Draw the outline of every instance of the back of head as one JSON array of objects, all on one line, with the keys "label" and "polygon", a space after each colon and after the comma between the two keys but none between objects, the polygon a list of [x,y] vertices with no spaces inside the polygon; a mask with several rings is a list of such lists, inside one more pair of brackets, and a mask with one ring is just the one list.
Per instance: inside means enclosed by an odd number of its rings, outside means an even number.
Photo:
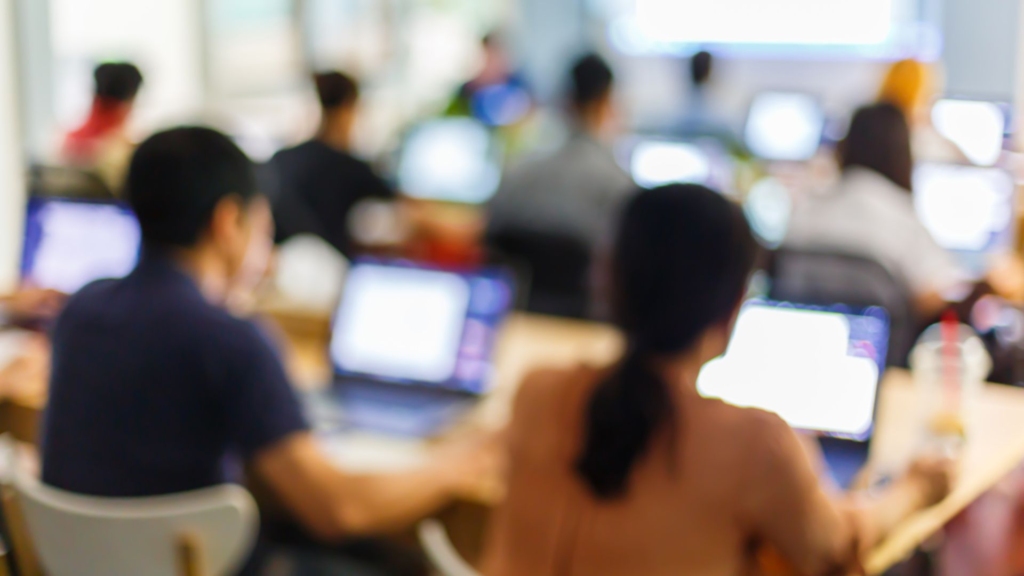
[{"label": "back of head", "polygon": [[633,465],[646,451],[655,432],[673,420],[668,387],[649,365],[654,359],[670,357],[688,351],[712,325],[729,321],[744,293],[758,249],[745,218],[739,207],[713,191],[698,185],[673,185],[638,193],[626,206],[618,233],[613,266],[614,314],[628,341],[628,354],[615,374],[597,388],[589,404],[585,446],[576,464],[579,473],[598,497],[612,498],[623,494]]},{"label": "back of head", "polygon": [[321,106],[325,111],[350,107],[356,103],[359,97],[359,85],[352,77],[337,71],[314,74],[314,81]]},{"label": "back of head", "polygon": [[595,54],[590,54],[579,59],[574,65],[571,70],[570,100],[577,111],[583,111],[606,100],[610,96],[614,80],[614,74],[606,62],[599,56]]},{"label": "back of head", "polygon": [[707,83],[712,73],[713,59],[711,53],[704,51],[700,51],[691,58],[690,65],[690,73],[693,86],[701,86]]},{"label": "back of head", "polygon": [[881,103],[859,108],[853,116],[847,136],[840,146],[840,161],[843,169],[857,166],[870,169],[884,176],[905,190],[911,190],[913,165],[909,127],[906,118],[900,109],[889,103]]},{"label": "back of head", "polygon": [[933,88],[933,83],[931,71],[926,64],[910,59],[895,62],[887,73],[883,81],[878,98],[879,102],[888,103],[896,106],[909,118],[913,117],[921,106],[925,105]]},{"label": "back of head", "polygon": [[129,102],[135,98],[143,81],[141,73],[135,65],[128,63],[103,63],[94,70],[95,90],[95,95],[99,98],[117,102]]},{"label": "back of head", "polygon": [[210,223],[215,208],[221,200],[233,195],[247,201],[257,195],[256,179],[252,163],[229,138],[211,129],[199,127],[180,127],[155,134],[141,144],[132,158],[126,183],[127,199],[139,219],[144,243],[152,247],[192,247],[197,243]]}]

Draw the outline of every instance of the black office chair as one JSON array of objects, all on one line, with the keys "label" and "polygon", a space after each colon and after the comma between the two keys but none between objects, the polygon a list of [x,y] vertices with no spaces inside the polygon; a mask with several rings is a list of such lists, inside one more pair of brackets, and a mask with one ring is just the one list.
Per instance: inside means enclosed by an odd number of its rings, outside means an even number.
[{"label": "black office chair", "polygon": [[909,293],[881,264],[867,258],[834,252],[788,249],[784,248],[774,252],[769,269],[771,280],[770,297],[775,300],[818,305],[845,304],[856,307],[880,306],[888,311],[891,323],[890,342],[887,364],[891,366],[906,366],[910,350],[915,343],[917,324]]},{"label": "black office chair", "polygon": [[583,242],[568,235],[530,231],[521,229],[490,232],[486,239],[490,260],[508,265],[516,271],[520,292],[525,295],[525,307],[529,312],[572,318],[587,318],[590,309],[589,288],[589,276],[592,258],[590,248]]},{"label": "black office chair", "polygon": [[66,166],[34,165],[29,170],[29,192],[32,197],[47,197],[72,198],[98,200],[110,200],[115,198],[114,194],[102,179],[95,173],[84,169]]}]

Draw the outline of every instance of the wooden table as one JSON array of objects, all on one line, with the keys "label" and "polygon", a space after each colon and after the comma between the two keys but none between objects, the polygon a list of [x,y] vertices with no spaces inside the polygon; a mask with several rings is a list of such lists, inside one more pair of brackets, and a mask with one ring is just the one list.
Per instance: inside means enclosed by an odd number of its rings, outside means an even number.
[{"label": "wooden table", "polygon": [[[997,385],[985,386],[968,419],[968,437],[963,458],[963,467],[954,492],[943,502],[910,518],[897,527],[867,558],[867,569],[870,574],[879,574],[909,556],[919,546],[1024,461],[1024,390]],[[496,377],[493,391],[471,417],[476,423],[497,428],[507,421],[513,397],[524,375],[538,367],[569,366],[582,362],[605,364],[615,360],[622,349],[621,338],[613,328],[604,325],[518,314],[510,318],[503,330],[496,351]],[[916,393],[910,373],[892,369],[885,377],[881,390],[877,428],[871,456],[872,466],[880,470],[898,472],[900,465],[905,464],[920,446]],[[292,340],[293,373],[299,378],[326,377],[329,372],[326,356],[327,324],[321,319],[322,326],[313,332],[322,336],[311,338],[309,329]],[[296,322],[294,316],[283,323]]]}]

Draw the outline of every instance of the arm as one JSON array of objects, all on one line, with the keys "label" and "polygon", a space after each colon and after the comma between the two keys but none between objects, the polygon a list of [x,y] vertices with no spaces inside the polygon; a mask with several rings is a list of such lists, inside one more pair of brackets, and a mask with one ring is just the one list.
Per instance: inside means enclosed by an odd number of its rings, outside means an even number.
[{"label": "arm", "polygon": [[322,453],[310,432],[300,432],[287,437],[257,454],[252,461],[253,469],[281,500],[298,521],[317,537],[327,541],[336,541],[348,535],[379,533],[403,529],[426,517],[459,495],[469,491],[481,477],[480,472],[488,463],[485,443],[460,444],[442,449],[433,461],[420,469],[395,474],[363,475],[348,474],[334,467]]},{"label": "arm", "polygon": [[842,574],[856,565],[861,554],[872,547],[894,527],[912,513],[941,499],[948,490],[948,470],[940,466],[916,465],[906,477],[896,482],[875,498],[848,496],[837,499],[829,498],[822,489],[806,454],[794,433],[777,417],[771,416],[763,423],[750,477],[759,479],[753,483],[749,502],[755,535],[775,548],[801,573],[813,575]]}]

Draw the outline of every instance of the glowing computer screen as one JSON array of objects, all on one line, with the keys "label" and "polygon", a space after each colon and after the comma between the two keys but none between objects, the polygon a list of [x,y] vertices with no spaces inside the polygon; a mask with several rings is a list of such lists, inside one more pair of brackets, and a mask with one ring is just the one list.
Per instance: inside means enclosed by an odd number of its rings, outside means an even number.
[{"label": "glowing computer screen", "polygon": [[58,290],[70,294],[96,279],[125,277],[134,267],[140,255],[141,232],[134,214],[125,206],[113,203],[79,201],[60,199],[33,199],[28,205],[22,263],[22,277],[25,284]]},{"label": "glowing computer screen", "polygon": [[397,177],[400,189],[406,194],[415,198],[472,204],[485,203],[496,192],[501,176],[500,153],[489,128],[479,121],[469,118],[445,118],[431,121],[414,128],[403,144],[399,160]]},{"label": "glowing computer screen", "polygon": [[766,301],[751,301],[744,306],[737,321],[731,342],[725,355],[708,363],[699,375],[698,388],[703,396],[718,398],[738,406],[759,408],[776,413],[795,428],[820,432],[824,434],[863,440],[872,432],[879,377],[884,368],[888,344],[889,324],[887,314],[881,309],[854,310],[842,306],[828,307],[813,307]]},{"label": "glowing computer screen", "polygon": [[987,253],[1007,249],[1013,238],[1015,184],[1011,175],[1000,169],[937,163],[922,163],[915,168],[913,181],[914,191],[914,204],[919,218],[938,243],[946,249],[959,252]]},{"label": "glowing computer screen", "polygon": [[755,97],[749,109],[744,135],[746,145],[754,155],[767,160],[782,161],[800,161],[809,159],[816,153],[820,144],[826,120],[824,112],[816,99],[811,95],[792,92],[763,92]]}]

